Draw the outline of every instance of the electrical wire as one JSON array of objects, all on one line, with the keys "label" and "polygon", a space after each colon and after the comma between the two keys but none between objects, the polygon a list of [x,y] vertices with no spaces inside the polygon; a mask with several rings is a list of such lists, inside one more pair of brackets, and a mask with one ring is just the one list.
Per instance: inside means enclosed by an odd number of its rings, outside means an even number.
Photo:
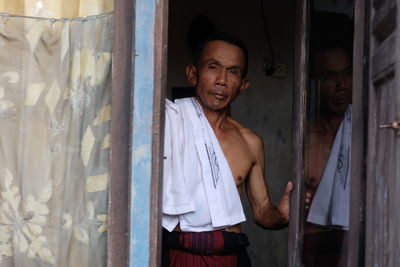
[{"label": "electrical wire", "polygon": [[274,72],[275,60],[274,50],[272,46],[271,40],[267,25],[266,21],[264,5],[264,0],[260,0],[261,8],[261,12],[264,29],[264,32],[268,48],[269,48],[270,55],[270,63],[272,64],[265,64],[264,68],[265,74],[269,76],[270,75]]}]

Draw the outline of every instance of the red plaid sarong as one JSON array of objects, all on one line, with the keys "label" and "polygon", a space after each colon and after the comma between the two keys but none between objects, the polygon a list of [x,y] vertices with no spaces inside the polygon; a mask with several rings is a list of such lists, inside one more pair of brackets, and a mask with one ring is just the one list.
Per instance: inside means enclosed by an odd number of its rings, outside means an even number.
[{"label": "red plaid sarong", "polygon": [[164,231],[163,240],[164,249],[163,256],[163,266],[174,267],[189,267],[193,266],[198,267],[208,266],[217,267],[226,267],[251,266],[246,250],[249,243],[248,242],[246,234],[221,231],[201,232],[170,232]]}]

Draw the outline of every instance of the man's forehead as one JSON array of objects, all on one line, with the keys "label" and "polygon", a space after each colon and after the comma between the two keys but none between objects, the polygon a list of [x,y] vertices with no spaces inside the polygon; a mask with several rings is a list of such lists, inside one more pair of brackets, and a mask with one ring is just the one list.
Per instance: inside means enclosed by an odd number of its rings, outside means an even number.
[{"label": "man's forehead", "polygon": [[317,72],[325,71],[330,70],[335,70],[339,69],[339,70],[351,67],[351,60],[348,54],[344,49],[340,48],[334,48],[320,52],[317,56],[316,68]]},{"label": "man's forehead", "polygon": [[239,50],[240,48],[235,45],[232,44],[226,41],[222,40],[212,40],[205,43],[205,47],[223,47],[230,46],[237,47]]},{"label": "man's forehead", "polygon": [[237,62],[236,64],[244,65],[244,55],[242,50],[237,46],[221,40],[213,40],[215,41],[210,41],[206,43],[201,56],[201,61],[208,61],[212,59],[219,61],[228,59],[233,62]]}]

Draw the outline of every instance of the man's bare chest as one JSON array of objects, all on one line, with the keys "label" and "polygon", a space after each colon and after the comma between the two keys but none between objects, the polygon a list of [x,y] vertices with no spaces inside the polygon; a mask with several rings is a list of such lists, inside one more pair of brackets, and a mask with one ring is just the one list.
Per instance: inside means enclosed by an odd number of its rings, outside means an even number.
[{"label": "man's bare chest", "polygon": [[233,136],[233,137],[222,139],[218,138],[222,149],[232,172],[236,185],[239,186],[242,184],[248,175],[255,160],[246,141],[241,137]]}]

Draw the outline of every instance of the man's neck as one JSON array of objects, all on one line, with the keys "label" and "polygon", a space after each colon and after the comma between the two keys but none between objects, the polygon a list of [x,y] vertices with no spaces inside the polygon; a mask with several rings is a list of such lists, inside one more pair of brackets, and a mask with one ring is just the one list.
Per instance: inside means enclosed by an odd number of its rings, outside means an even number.
[{"label": "man's neck", "polygon": [[196,98],[198,103],[199,103],[202,108],[204,114],[213,129],[220,129],[224,127],[228,121],[229,115],[229,106],[223,109],[219,110],[213,110],[209,109],[206,107]]},{"label": "man's neck", "polygon": [[323,114],[323,115],[320,120],[323,131],[329,134],[335,135],[338,128],[340,124],[343,119],[344,115],[342,114]]},{"label": "man's neck", "polygon": [[223,110],[225,111],[215,111],[205,110],[204,113],[208,121],[213,129],[220,129],[224,127],[228,121],[229,116],[228,115],[228,109]]}]

